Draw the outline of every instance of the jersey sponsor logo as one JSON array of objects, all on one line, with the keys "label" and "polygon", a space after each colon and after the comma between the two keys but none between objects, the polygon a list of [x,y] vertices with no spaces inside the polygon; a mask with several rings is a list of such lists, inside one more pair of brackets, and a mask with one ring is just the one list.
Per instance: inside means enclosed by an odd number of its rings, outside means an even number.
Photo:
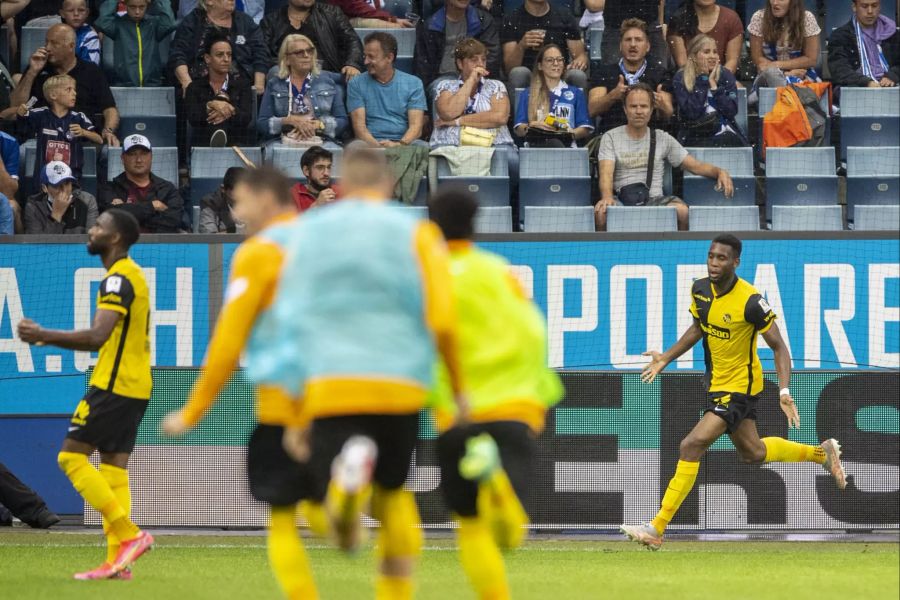
[{"label": "jersey sponsor logo", "polygon": [[107,292],[112,292],[117,293],[121,291],[122,278],[119,276],[109,276],[106,280],[105,288]]},{"label": "jersey sponsor logo", "polygon": [[732,317],[729,313],[725,313],[722,318],[724,323],[729,324],[732,322]]},{"label": "jersey sponsor logo", "polygon": [[710,324],[701,324],[701,328],[704,333],[713,337],[720,339],[727,340],[731,337],[729,329],[718,327],[714,325]]},{"label": "jersey sponsor logo", "polygon": [[700,294],[694,292],[693,297],[697,299],[707,303],[711,302],[711,299]]},{"label": "jersey sponsor logo", "polygon": [[55,129],[51,129],[43,128],[42,131],[43,135],[51,136],[55,137],[59,134],[58,133]]},{"label": "jersey sponsor logo", "polygon": [[122,298],[120,295],[112,293],[108,293],[101,296],[99,301],[100,303],[119,304],[123,304]]},{"label": "jersey sponsor logo", "polygon": [[767,302],[765,298],[759,298],[758,303],[763,312],[768,313],[772,310],[770,306]]},{"label": "jersey sponsor logo", "polygon": [[90,413],[90,405],[86,401],[82,399],[77,406],[71,419],[71,424],[81,426],[85,425]]},{"label": "jersey sponsor logo", "polygon": [[244,45],[246,42],[246,37],[242,35],[237,35],[235,39],[235,44],[238,45]]}]

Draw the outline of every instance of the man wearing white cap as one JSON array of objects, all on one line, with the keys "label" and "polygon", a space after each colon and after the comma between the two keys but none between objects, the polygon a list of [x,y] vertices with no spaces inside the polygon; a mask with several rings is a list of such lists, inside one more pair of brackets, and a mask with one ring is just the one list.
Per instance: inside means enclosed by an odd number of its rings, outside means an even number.
[{"label": "man wearing white cap", "polygon": [[100,209],[104,211],[112,207],[123,209],[133,215],[138,220],[142,233],[177,233],[181,229],[183,209],[183,201],[174,185],[152,173],[152,145],[145,136],[134,134],[126,137],[123,141],[123,149],[121,159],[124,171],[112,180],[100,186],[98,197]]},{"label": "man wearing white cap", "polygon": [[83,234],[92,227],[98,216],[97,202],[94,197],[80,189],[73,189],[73,184],[76,180],[69,166],[60,160],[47,163],[41,172],[41,192],[30,197],[25,205],[24,218],[25,234],[65,234],[74,233]]}]

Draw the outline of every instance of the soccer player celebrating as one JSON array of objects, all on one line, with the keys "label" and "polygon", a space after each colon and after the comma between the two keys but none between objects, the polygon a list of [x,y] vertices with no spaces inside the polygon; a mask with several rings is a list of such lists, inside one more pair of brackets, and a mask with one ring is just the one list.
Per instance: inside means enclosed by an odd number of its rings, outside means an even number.
[{"label": "soccer player celebrating", "polygon": [[[412,572],[421,547],[418,513],[412,493],[404,488],[418,434],[418,416],[430,388],[436,347],[448,365],[455,395],[461,394],[456,361],[456,333],[446,246],[436,226],[385,204],[395,187],[384,154],[368,148],[346,151],[342,169],[343,201],[303,215],[292,228],[279,289],[272,307],[278,334],[266,348],[279,367],[264,376],[251,369],[251,379],[279,384],[297,395],[303,390],[303,411],[311,417],[310,448],[315,500],[323,500],[339,544],[345,550],[355,549],[361,541],[360,517],[371,491],[371,515],[381,522],[377,548],[380,565],[376,585],[376,599],[405,600],[413,596]],[[287,429],[284,443],[293,448],[299,430]]]},{"label": "soccer player celebrating", "polygon": [[[18,324],[19,338],[28,343],[42,345],[46,344],[79,351],[99,351],[99,357],[91,377],[89,390],[76,408],[58,458],[60,467],[84,499],[102,515],[107,539],[107,559],[99,568],[73,576],[81,580],[131,577],[129,566],[153,546],[153,538],[149,533],[141,531],[130,518],[131,500],[127,468],[127,463],[136,441],[138,428],[149,401],[152,385],[150,366],[149,331],[150,308],[148,288],[140,266],[128,256],[129,249],[139,238],[139,225],[133,216],[123,210],[111,209],[101,214],[89,231],[87,249],[90,254],[100,256],[107,273],[100,285],[94,319],[90,329],[71,331],[49,330],[26,318]],[[101,462],[99,472],[87,460],[95,449],[99,451]]]},{"label": "soccer player celebrating", "polygon": [[700,421],[680,444],[680,459],[662,500],[660,510],[651,522],[639,525],[622,525],[621,530],[628,538],[654,550],[661,548],[664,531],[695,483],[701,456],[724,432],[728,434],[743,461],[755,464],[773,462],[817,462],[834,477],[839,488],[846,488],[846,479],[840,456],[840,446],[836,440],[830,439],[817,446],[806,445],[775,437],[760,438],[756,426],[756,406],[764,384],[761,364],[757,352],[757,335],[761,334],[773,352],[780,389],[780,405],[787,418],[789,427],[800,427],[799,413],[789,391],[791,358],[775,321],[776,316],[765,300],[749,283],[736,276],[743,243],[733,235],[723,233],[712,241],[707,258],[708,277],[694,281],[690,311],[695,321],[672,348],[662,354],[652,351],[645,353],[653,359],[643,370],[642,381],[650,384],[667,365],[703,339],[707,369],[709,406]]},{"label": "soccer player celebrating", "polygon": [[438,429],[443,432],[436,441],[443,496],[459,524],[457,532],[461,564],[480,599],[503,600],[511,597],[499,546],[514,547],[523,539],[528,518],[519,500],[527,493],[536,455],[536,437],[543,428],[546,410],[562,398],[563,390],[558,375],[547,367],[545,322],[538,308],[525,295],[504,259],[475,247],[471,242],[478,202],[468,191],[449,188],[434,195],[429,202],[429,214],[442,230],[450,248],[453,293],[459,321],[459,360],[469,406],[468,422],[454,424],[455,409],[445,378],[439,376],[432,405]]},{"label": "soccer player celebrating", "polygon": [[[205,365],[184,408],[167,416],[162,425],[163,431],[170,436],[182,435],[198,423],[213,404],[237,365],[242,351],[246,348],[246,359],[251,368],[264,358],[260,332],[272,326],[268,310],[277,286],[290,224],[297,217],[289,180],[275,169],[263,168],[243,172],[233,188],[234,218],[246,225],[250,237],[242,243],[234,255],[224,304],[208,349]],[[248,443],[247,462],[250,490],[255,498],[270,505],[270,525],[268,535],[268,552],[271,565],[286,598],[316,598],[316,589],[308,561],[295,522],[298,502],[310,492],[308,467],[289,458],[281,445],[285,425],[303,426],[297,404],[282,390],[273,386],[259,386],[257,393],[257,426]],[[307,520],[312,523],[323,520],[315,507],[303,502]]]}]

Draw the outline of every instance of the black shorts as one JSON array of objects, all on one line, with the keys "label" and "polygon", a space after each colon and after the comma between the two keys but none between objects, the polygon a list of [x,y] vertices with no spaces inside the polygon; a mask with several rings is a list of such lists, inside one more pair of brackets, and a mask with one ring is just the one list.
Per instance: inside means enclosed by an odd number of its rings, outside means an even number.
[{"label": "black shorts", "polygon": [[478,483],[463,478],[458,472],[458,463],[465,453],[465,442],[471,437],[486,432],[492,436],[498,446],[502,466],[509,478],[514,490],[523,504],[532,478],[532,471],[537,451],[537,444],[530,428],[523,423],[515,421],[495,421],[497,422],[475,423],[454,427],[445,432],[437,440],[438,463],[441,471],[441,491],[450,511],[462,517],[473,517],[477,515],[477,501]]},{"label": "black shorts", "polygon": [[713,392],[708,394],[710,405],[704,412],[712,413],[724,420],[727,426],[726,432],[732,433],[739,425],[742,420],[747,419],[757,420],[756,406],[760,397],[736,393]]},{"label": "black shorts", "polygon": [[139,426],[150,400],[126,397],[92,386],[76,408],[70,421],[66,438],[94,446],[100,453],[131,453],[135,445]]},{"label": "black shorts", "polygon": [[292,505],[309,496],[312,489],[312,479],[309,464],[295,462],[284,450],[282,443],[284,427],[260,424],[254,430],[248,443],[247,452],[247,473],[251,493],[256,500],[275,506],[287,506]]},{"label": "black shorts", "polygon": [[419,414],[406,415],[356,415],[321,418],[313,420],[311,432],[311,456],[310,463],[314,481],[313,500],[320,501],[324,500],[331,474],[331,466],[334,459],[341,451],[345,442],[354,435],[365,435],[376,443],[378,453],[372,480],[384,489],[393,490],[402,487],[408,476],[417,439],[419,426]]}]

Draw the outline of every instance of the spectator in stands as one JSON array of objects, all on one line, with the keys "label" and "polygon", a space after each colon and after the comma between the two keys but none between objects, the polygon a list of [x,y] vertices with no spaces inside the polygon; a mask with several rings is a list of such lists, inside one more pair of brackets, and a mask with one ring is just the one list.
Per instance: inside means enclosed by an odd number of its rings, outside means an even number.
[{"label": "spectator in stands", "polygon": [[53,161],[45,165],[41,172],[41,192],[28,198],[24,212],[24,226],[26,234],[66,234],[73,233],[82,234],[92,227],[98,216],[97,200],[91,195],[72,186],[78,182],[69,166],[62,161]]},{"label": "spectator in stands", "polygon": [[353,28],[372,28],[376,29],[397,28],[414,28],[416,24],[404,18],[399,18],[384,10],[381,0],[330,0],[330,4],[338,6],[349,20]]},{"label": "spectator in stands", "polygon": [[393,65],[398,51],[395,37],[383,32],[376,32],[368,35],[364,41],[365,64],[368,74],[352,79],[348,85],[348,109],[356,138],[372,146],[387,147],[417,143],[422,133],[424,113],[427,108],[424,90],[420,78],[396,70]]},{"label": "spectator in stands", "polygon": [[719,56],[714,38],[701,34],[694,37],[688,48],[686,65],[674,77],[673,86],[679,117],[679,143],[691,147],[731,147],[750,145],[734,120],[738,110],[736,81],[734,75],[719,63]]},{"label": "spectator in stands", "polygon": [[758,75],[754,83],[754,89],[758,87],[778,87],[805,80],[816,81],[819,77],[814,68],[818,59],[820,45],[819,40],[820,28],[813,13],[805,9],[804,0],[767,0],[765,8],[757,11],[753,15],[747,29],[750,35],[750,46],[751,58],[757,67]]},{"label": "spectator in stands", "polygon": [[193,80],[188,87],[185,96],[186,115],[192,129],[191,142],[192,147],[209,147],[238,146],[248,143],[247,129],[252,120],[252,103],[256,102],[248,80],[232,76],[232,45],[228,38],[221,34],[208,36],[204,59],[207,68],[205,76]]},{"label": "spectator in stands", "polygon": [[[673,138],[662,130],[652,129],[648,126],[653,108],[654,96],[652,88],[639,82],[626,91],[625,104],[627,124],[609,131],[602,138],[598,155],[600,171],[600,200],[595,206],[596,223],[599,230],[605,230],[607,207],[619,204],[630,206],[672,206],[676,207],[679,229],[686,230],[688,225],[688,207],[682,200],[674,196],[665,196],[662,187],[665,163],[682,168],[692,173],[716,180],[716,187],[729,199],[733,194],[733,185],[729,173],[724,169],[696,160]],[[656,135],[652,174],[649,190],[647,186],[651,135]]]},{"label": "spectator in stands", "polygon": [[48,29],[46,36],[46,47],[38,48],[30,58],[29,67],[16,86],[11,97],[12,103],[17,106],[26,103],[31,96],[37,98],[37,106],[46,106],[48,102],[43,93],[43,85],[52,75],[69,75],[76,81],[76,98],[75,111],[86,115],[99,129],[104,143],[117,148],[120,144],[115,132],[119,124],[119,116],[111,90],[100,67],[77,58],[75,54],[75,33],[69,25],[59,24]]},{"label": "spectator in stands", "polygon": [[233,200],[232,193],[237,179],[244,170],[240,167],[230,167],[225,173],[222,183],[218,189],[202,198],[198,232],[205,234],[228,233],[244,233],[244,224],[236,220],[233,211]]},{"label": "spectator in stands", "polygon": [[100,65],[101,44],[96,31],[87,23],[89,12],[86,0],[63,0],[59,13],[63,22],[71,27],[76,33],[75,53],[78,58],[96,65]]},{"label": "spectator in stands", "polygon": [[76,179],[81,177],[84,162],[83,139],[102,145],[102,140],[91,121],[85,114],[72,110],[76,103],[76,81],[68,75],[55,75],[44,81],[43,94],[50,106],[29,109],[25,104],[20,105],[17,112],[20,121],[24,123],[30,136],[36,138],[36,154],[34,169],[34,181],[38,182],[44,165],[54,161],[61,161],[71,168]]},{"label": "spectator in stands", "polygon": [[457,78],[457,62],[455,51],[458,43],[467,38],[475,38],[486,48],[487,54],[486,74],[493,74],[495,78],[501,79],[501,57],[499,41],[499,30],[490,14],[486,11],[470,4],[468,0],[446,0],[446,4],[427,20],[420,21],[417,27],[415,54],[415,74],[421,78],[428,93],[429,99],[435,99],[438,84],[444,80]]},{"label": "spectator in stands", "polygon": [[184,92],[194,79],[204,78],[209,70],[205,59],[209,39],[214,36],[226,35],[233,45],[233,79],[244,79],[256,88],[258,94],[262,94],[269,65],[269,58],[260,27],[245,12],[235,11],[235,0],[200,0],[198,6],[182,20],[176,30],[169,57],[169,66]]},{"label": "spectator in stands", "polygon": [[[236,3],[236,10],[245,13],[252,18],[255,23],[259,24],[264,15],[267,5],[271,3],[278,5],[284,4],[285,0],[241,0]],[[177,16],[180,19],[186,16],[198,6],[198,0],[171,0],[173,8],[177,7]]]},{"label": "spectator in stands", "polygon": [[323,62],[321,70],[337,73],[342,73],[347,81],[360,74],[363,67],[363,49],[359,37],[340,8],[315,0],[288,0],[287,5],[265,16],[261,24],[266,46],[271,57],[269,64],[273,64],[278,55],[284,38],[291,34],[302,34],[311,40],[318,51],[318,57]]},{"label": "spectator in stands", "polygon": [[614,65],[622,58],[624,49],[620,39],[627,29],[623,25],[625,21],[637,19],[645,23],[645,30],[648,40],[648,53],[650,57],[650,63],[655,67],[665,68],[668,61],[666,42],[663,31],[665,0],[606,0],[603,6],[605,26],[601,44],[601,54],[603,65]]},{"label": "spectator in stands", "polygon": [[11,213],[15,232],[22,232],[21,209],[15,198],[19,188],[19,145],[15,138],[4,132],[0,132],[0,193],[6,197],[8,207]]},{"label": "spectator in stands", "polygon": [[152,147],[148,139],[141,135],[131,135],[125,138],[121,159],[124,171],[116,177],[99,188],[99,205],[103,211],[115,207],[130,212],[138,221],[143,233],[179,233],[182,220],[183,202],[174,185],[152,173]]},{"label": "spectator in stands", "polygon": [[562,50],[554,44],[549,44],[540,49],[535,61],[534,73],[530,82],[530,87],[519,95],[514,128],[517,136],[524,137],[529,146],[556,147],[566,147],[565,142],[553,134],[561,132],[569,133],[576,141],[585,138],[595,129],[588,116],[587,103],[581,88],[569,85],[561,79],[565,68],[565,60]]},{"label": "spectator in stands", "polygon": [[650,40],[646,23],[638,19],[627,19],[621,23],[620,44],[620,58],[617,64],[604,64],[593,71],[589,101],[589,113],[591,117],[601,117],[598,131],[602,133],[625,124],[626,118],[623,108],[623,99],[629,86],[642,82],[655,90],[655,110],[651,126],[657,128],[662,127],[674,112],[671,94],[667,90],[670,85],[670,78],[665,69],[647,59],[650,49]]},{"label": "spectator in stands", "polygon": [[317,49],[308,37],[298,34],[291,34],[285,38],[279,51],[278,76],[269,79],[259,112],[256,125],[258,131],[264,138],[296,145],[310,146],[323,143],[323,137],[332,143],[338,143],[346,132],[349,122],[340,78],[334,74],[319,72],[317,65]]},{"label": "spectator in stands", "polygon": [[305,151],[301,159],[301,171],[307,180],[306,184],[299,182],[292,187],[291,192],[298,210],[301,213],[309,209],[329,204],[340,197],[340,191],[337,185],[332,181],[331,172],[333,165],[333,154],[328,150],[318,146],[314,146]]},{"label": "spectator in stands", "polygon": [[835,29],[831,34],[828,45],[828,63],[832,84],[844,87],[893,87],[900,82],[900,35],[895,22],[880,13],[881,5],[880,0],[852,0],[853,13],[849,22]]},{"label": "spectator in stands", "polygon": [[169,0],[125,0],[125,14],[120,16],[117,11],[119,0],[103,0],[95,26],[110,40],[104,43],[113,44],[115,61],[114,60],[113,84],[118,86],[139,87],[154,87],[162,84],[164,67],[160,49],[161,44],[175,28],[175,20]]},{"label": "spectator in stands", "polygon": [[525,0],[524,5],[514,11],[505,19],[500,38],[503,51],[503,61],[508,77],[509,86],[514,89],[528,87],[539,50],[547,45],[552,44],[562,49],[565,62],[565,81],[576,87],[584,88],[587,84],[588,59],[576,19],[568,9],[551,4],[546,0]]},{"label": "spectator in stands", "polygon": [[667,34],[669,47],[677,68],[683,68],[688,62],[688,49],[694,37],[701,34],[709,35],[716,43],[720,64],[733,74],[737,72],[743,44],[743,25],[737,13],[728,7],[718,5],[715,0],[689,0],[670,18]]}]

